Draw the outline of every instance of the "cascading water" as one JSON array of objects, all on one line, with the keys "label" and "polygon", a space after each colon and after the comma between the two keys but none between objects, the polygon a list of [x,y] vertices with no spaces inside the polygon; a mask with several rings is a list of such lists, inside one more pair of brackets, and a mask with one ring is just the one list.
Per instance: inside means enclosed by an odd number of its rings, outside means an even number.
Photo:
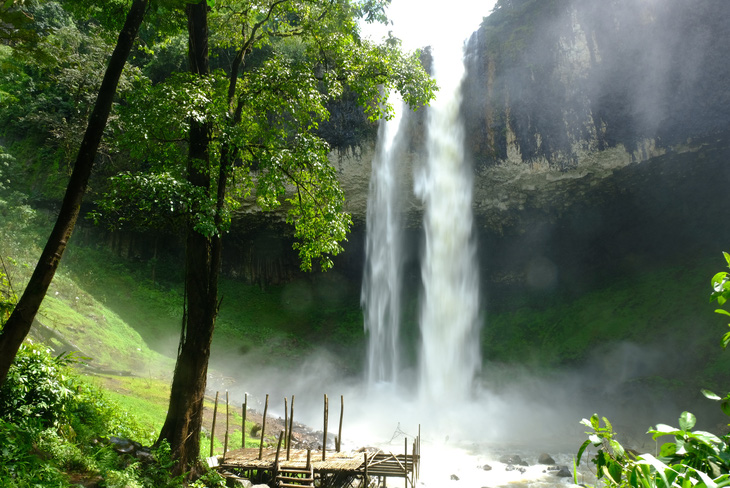
[{"label": "cascading water", "polygon": [[[460,44],[456,53],[445,50],[435,52],[435,75],[440,87],[439,95],[429,108],[427,149],[428,157],[424,168],[415,175],[415,193],[424,203],[425,246],[421,261],[423,287],[419,318],[422,341],[419,366],[419,388],[423,400],[432,402],[441,398],[460,401],[468,399],[475,375],[480,366],[478,316],[479,292],[475,245],[472,230],[470,170],[464,162],[463,128],[459,113],[461,81],[464,71]],[[367,218],[366,264],[362,292],[365,326],[369,334],[367,377],[369,386],[397,382],[399,367],[400,298],[402,283],[402,234],[396,165],[402,160],[402,137],[398,137],[403,107],[398,103],[395,119],[381,123],[377,155],[373,162]]]},{"label": "cascading water", "polygon": [[466,401],[470,396],[473,382],[481,363],[479,348],[479,284],[471,206],[472,202],[472,178],[464,157],[464,130],[459,111],[461,102],[461,84],[464,73],[463,48],[459,43],[455,49],[445,45],[439,46],[434,50],[434,74],[440,87],[438,96],[429,109],[427,146],[428,156],[425,168],[416,174],[415,191],[424,203],[424,220],[425,242],[421,263],[423,287],[419,317],[422,340],[420,362],[420,391],[422,400],[437,403]]},{"label": "cascading water", "polygon": [[402,152],[402,137],[398,137],[403,112],[402,101],[394,104],[395,114],[391,120],[382,120],[379,130],[377,152],[372,164],[367,213],[366,264],[362,288],[361,301],[364,312],[364,325],[368,335],[367,382],[370,387],[386,383],[397,383],[399,364],[400,302],[402,274],[402,228],[400,215],[399,194],[396,165]]}]

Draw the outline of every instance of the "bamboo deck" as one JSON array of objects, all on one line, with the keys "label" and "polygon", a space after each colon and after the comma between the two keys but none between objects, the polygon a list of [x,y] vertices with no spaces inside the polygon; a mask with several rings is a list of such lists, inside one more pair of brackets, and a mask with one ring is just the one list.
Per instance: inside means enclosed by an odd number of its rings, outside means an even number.
[{"label": "bamboo deck", "polygon": [[[281,488],[308,486],[313,487],[317,478],[321,487],[340,486],[353,486],[353,481],[361,479],[367,487],[374,478],[378,480],[375,486],[380,486],[388,478],[404,478],[405,488],[414,488],[419,475],[420,453],[420,425],[409,452],[408,438],[404,438],[404,450],[402,454],[395,454],[381,450],[365,449],[347,452],[340,452],[345,398],[341,396],[341,405],[338,435],[335,439],[335,450],[316,451],[290,448],[294,413],[294,396],[291,397],[291,409],[288,408],[288,400],[284,398],[284,429],[279,433],[277,449],[263,448],[269,398],[267,393],[260,432],[261,447],[240,449],[232,451],[227,450],[229,435],[229,399],[226,391],[226,415],[224,455],[213,457],[213,450],[219,393],[216,391],[211,432],[211,441],[209,465],[221,471],[235,476],[261,474],[272,483]],[[328,397],[324,394],[324,425],[322,446],[327,446],[328,420]],[[242,408],[242,444],[245,444],[245,432],[248,395],[247,393]]]},{"label": "bamboo deck", "polygon": [[227,452],[225,458],[218,456],[218,469],[243,472],[256,471],[270,471],[273,479],[280,472],[307,470],[311,469],[316,479],[328,474],[346,475],[354,478],[371,479],[376,478],[404,478],[406,486],[414,486],[417,480],[420,457],[417,452],[409,454],[395,454],[383,451],[371,452],[343,452],[327,451],[325,460],[323,460],[321,451],[309,452],[309,468],[307,464],[308,454],[307,450],[291,449],[287,460],[282,451],[277,464],[277,449],[268,448],[263,450],[260,460],[258,448],[248,448]]}]

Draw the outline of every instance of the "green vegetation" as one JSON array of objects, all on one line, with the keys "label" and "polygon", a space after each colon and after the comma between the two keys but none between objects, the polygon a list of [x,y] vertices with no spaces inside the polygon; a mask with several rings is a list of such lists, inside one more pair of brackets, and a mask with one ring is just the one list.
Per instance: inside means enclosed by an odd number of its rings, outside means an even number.
[{"label": "green vegetation", "polygon": [[[591,445],[599,449],[590,460],[595,465],[597,478],[609,487],[654,488],[719,488],[730,485],[730,432],[720,436],[706,431],[694,430],[697,420],[694,414],[684,410],[678,420],[679,428],[660,423],[648,430],[654,441],[667,437],[673,437],[672,441],[663,443],[655,455],[628,450],[619,443],[610,421],[595,414],[589,419],[583,419],[581,423],[590,429],[586,433],[589,437],[579,448],[575,465],[579,464],[585,452]],[[730,293],[730,287],[726,286],[728,278],[728,272],[721,272],[714,275],[711,281],[712,286],[711,301],[717,300],[720,305],[725,304]],[[703,395],[710,400],[719,401],[723,412],[730,417],[730,393],[723,398],[708,390],[702,390]],[[723,349],[727,347],[728,339],[727,333],[722,340]],[[726,261],[730,266],[730,254],[723,252]],[[720,308],[719,313],[728,314]]]},{"label": "green vegetation", "polygon": [[[649,453],[640,454],[626,449],[615,439],[616,435],[609,420],[603,417],[603,427],[599,418],[595,413],[590,419],[584,419],[580,422],[591,430],[587,432],[588,438],[579,449],[576,463],[579,463],[587,448],[592,445],[599,449],[591,460],[596,468],[597,477],[608,487],[657,488],[690,488],[719,488],[730,484],[730,434],[718,436],[709,432],[697,430],[693,431],[697,419],[692,413],[684,411],[678,419],[679,428],[663,424],[658,424],[647,431],[655,441],[666,436],[673,436],[673,441],[663,443],[656,456]],[[728,414],[727,403],[728,398],[722,399],[710,391],[703,391],[706,397],[712,400],[723,400],[724,410]]]},{"label": "green vegetation", "polygon": [[[71,355],[51,356],[44,347],[37,345],[23,345],[0,392],[0,486],[4,488],[39,486],[69,487],[104,481],[105,487],[182,487],[181,479],[170,478],[171,457],[169,447],[163,443],[157,448],[146,451],[140,447],[144,455],[128,454],[115,447],[121,443],[114,438],[120,438],[149,445],[154,439],[154,434],[122,405],[113,401],[98,388],[81,379],[70,367],[79,362]],[[198,488],[224,486],[221,478],[210,472],[202,479],[191,485]]]},{"label": "green vegetation", "polygon": [[[712,292],[710,300],[715,301],[721,306],[725,304],[730,298],[730,273],[726,272],[719,272],[712,277]],[[726,348],[730,342],[730,332],[727,332],[722,339],[723,348]],[[730,316],[730,312],[721,308],[714,311],[717,313]],[[723,254],[729,268],[730,266],[730,254],[724,252]]]}]

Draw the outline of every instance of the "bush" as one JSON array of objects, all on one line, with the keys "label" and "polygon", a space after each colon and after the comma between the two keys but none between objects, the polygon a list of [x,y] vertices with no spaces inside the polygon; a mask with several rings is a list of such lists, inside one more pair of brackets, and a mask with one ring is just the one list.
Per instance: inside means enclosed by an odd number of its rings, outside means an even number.
[{"label": "bush", "polygon": [[0,419],[21,426],[31,424],[45,428],[56,426],[65,417],[68,405],[72,399],[72,390],[74,384],[70,376],[69,364],[75,361],[72,354],[63,354],[56,357],[51,356],[46,349],[40,346],[23,344],[20,349],[8,373],[7,379],[0,389]]},{"label": "bush", "polygon": [[[41,345],[23,344],[9,372],[8,379],[0,390],[0,488],[15,488],[36,486],[65,488],[79,485],[83,480],[93,484],[103,480],[104,487],[135,488],[176,488],[184,486],[182,478],[169,475],[175,463],[169,445],[165,442],[149,451],[151,455],[142,460],[130,454],[118,453],[108,439],[113,436],[148,443],[154,440],[153,435],[119,406],[106,398],[100,389],[82,382],[70,366],[79,360],[69,353],[54,357]],[[197,488],[216,488],[226,486],[222,478],[216,472],[209,472],[190,486]]]},{"label": "bush", "polygon": [[[582,424],[593,430],[587,432],[589,438],[580,447],[577,457],[578,464],[587,447],[591,444],[599,448],[592,460],[596,467],[596,477],[610,487],[653,488],[720,488],[730,484],[730,435],[719,437],[706,431],[691,431],[696,422],[695,416],[688,412],[683,412],[678,420],[680,428],[659,424],[647,432],[652,434],[654,440],[664,436],[673,436],[675,441],[662,444],[658,457],[648,453],[640,454],[626,450],[615,438],[616,434],[613,430],[611,423],[604,417],[602,427],[600,418],[595,414],[589,419],[583,419]],[[721,400],[718,396],[705,391],[707,398]]]}]

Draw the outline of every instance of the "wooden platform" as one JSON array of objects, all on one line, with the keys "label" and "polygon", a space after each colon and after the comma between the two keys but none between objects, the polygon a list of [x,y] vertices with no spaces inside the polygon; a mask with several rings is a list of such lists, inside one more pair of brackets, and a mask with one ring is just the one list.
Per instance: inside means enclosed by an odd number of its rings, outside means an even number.
[{"label": "wooden platform", "polygon": [[[404,437],[404,449],[400,455],[382,449],[366,448],[356,451],[340,452],[344,409],[344,396],[340,397],[340,414],[338,434],[335,438],[335,450],[294,449],[291,436],[294,414],[294,395],[288,409],[288,399],[284,398],[284,430],[279,431],[277,449],[259,447],[227,451],[229,435],[229,397],[226,391],[226,421],[224,445],[224,455],[213,456],[214,441],[219,392],[216,391],[211,430],[211,441],[209,466],[234,479],[242,477],[282,488],[314,487],[315,480],[320,488],[346,488],[352,486],[385,486],[386,478],[403,478],[405,486],[414,488],[419,475],[420,453],[420,425],[416,436],[412,437],[412,445],[409,446],[408,437]],[[324,420],[321,446],[328,446],[328,396],[324,394]],[[269,396],[267,393],[260,431],[260,444],[264,447]],[[242,409],[242,445],[246,444],[245,434],[248,397],[246,392]]]},{"label": "wooden platform", "polygon": [[[285,450],[280,450],[277,463],[277,449],[264,449],[259,460],[259,448],[239,449],[218,457],[218,469],[241,473],[268,471],[272,480],[281,473],[300,472],[312,472],[315,479],[325,479],[329,475],[337,476],[342,484],[342,478],[363,479],[367,482],[375,478],[403,478],[405,486],[414,487],[418,477],[418,470],[420,458],[416,441],[411,453],[397,454],[381,450],[368,450],[344,452],[327,451],[322,461],[322,451],[309,451],[309,465],[307,464],[308,450],[290,449],[288,461]],[[280,486],[292,486],[281,483]]]}]

